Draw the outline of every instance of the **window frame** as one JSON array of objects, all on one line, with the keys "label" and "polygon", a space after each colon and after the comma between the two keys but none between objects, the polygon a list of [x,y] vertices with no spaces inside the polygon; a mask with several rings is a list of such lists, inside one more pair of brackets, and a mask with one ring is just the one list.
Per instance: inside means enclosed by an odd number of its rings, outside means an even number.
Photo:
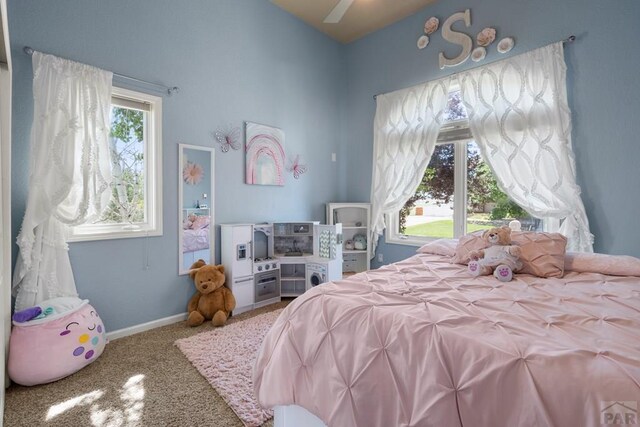
[{"label": "window frame", "polygon": [[[75,242],[158,236],[163,236],[162,169],[162,97],[114,86],[112,90],[112,105],[121,105],[130,108],[131,104],[140,103],[148,107],[147,117],[145,121],[145,148],[144,165],[145,187],[145,222],[138,224],[86,224],[70,227],[68,242]],[[121,100],[120,104],[116,100]]]},{"label": "window frame", "polygon": [[[447,140],[446,135],[447,130],[443,125],[443,129],[440,133],[436,145],[454,144],[454,201],[453,224],[454,238],[458,238],[466,233],[466,203],[454,203],[459,195],[465,201],[467,197],[467,158],[468,156],[466,146],[473,138],[464,138],[453,140]],[[389,243],[413,246],[420,246],[432,241],[439,240],[439,237],[419,236],[410,236],[399,233],[399,223],[400,211],[395,213],[386,215],[385,241]],[[459,121],[452,124],[458,124],[462,121]],[[464,150],[458,149],[462,147],[466,148]],[[459,127],[454,130],[459,131]]]},{"label": "window frame", "polygon": [[[435,145],[454,144],[454,202],[453,223],[454,238],[459,238],[466,234],[467,218],[466,203],[455,203],[456,196],[462,195],[463,200],[467,201],[467,163],[468,157],[467,144],[474,140],[466,120],[459,120],[443,124]],[[427,243],[440,239],[439,237],[419,236],[409,236],[399,233],[399,223],[400,211],[390,214],[386,214],[385,243],[413,246],[421,246]],[[560,225],[559,218],[542,218],[543,232],[558,232]]]}]

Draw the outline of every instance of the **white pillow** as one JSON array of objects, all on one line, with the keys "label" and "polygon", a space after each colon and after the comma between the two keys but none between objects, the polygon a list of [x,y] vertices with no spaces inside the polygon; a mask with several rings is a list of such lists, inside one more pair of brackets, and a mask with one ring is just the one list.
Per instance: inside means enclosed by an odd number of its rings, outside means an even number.
[{"label": "white pillow", "polygon": [[455,254],[456,248],[458,244],[458,239],[440,239],[428,243],[416,250],[417,253],[432,254],[451,257]]}]

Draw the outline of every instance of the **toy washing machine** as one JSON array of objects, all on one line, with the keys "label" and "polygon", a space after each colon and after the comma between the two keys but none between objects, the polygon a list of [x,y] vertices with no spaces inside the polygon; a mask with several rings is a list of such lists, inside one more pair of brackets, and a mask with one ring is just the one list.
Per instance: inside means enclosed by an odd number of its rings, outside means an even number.
[{"label": "toy washing machine", "polygon": [[329,281],[328,272],[329,268],[327,263],[311,262],[307,263],[306,270],[306,291],[325,282]]}]

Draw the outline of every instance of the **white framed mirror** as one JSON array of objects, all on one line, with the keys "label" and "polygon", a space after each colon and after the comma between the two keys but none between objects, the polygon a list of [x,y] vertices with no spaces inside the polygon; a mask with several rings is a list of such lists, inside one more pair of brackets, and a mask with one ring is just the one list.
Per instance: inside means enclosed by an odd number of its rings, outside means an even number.
[{"label": "white framed mirror", "polygon": [[214,152],[212,148],[183,144],[179,144],[179,189],[178,193],[179,207],[179,275],[187,274],[192,264],[199,259],[203,259],[209,264],[215,263],[215,247],[214,196]]}]

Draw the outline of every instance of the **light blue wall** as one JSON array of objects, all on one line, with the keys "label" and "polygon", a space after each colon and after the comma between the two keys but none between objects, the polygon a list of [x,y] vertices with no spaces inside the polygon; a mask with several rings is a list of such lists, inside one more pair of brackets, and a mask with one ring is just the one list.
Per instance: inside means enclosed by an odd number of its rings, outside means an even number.
[{"label": "light blue wall", "polygon": [[[265,0],[192,0],[188,1],[156,0],[9,0],[9,20],[14,61],[13,134],[13,215],[14,239],[20,225],[26,201],[30,126],[32,119],[31,60],[21,51],[24,45],[130,76],[181,87],[180,94],[163,100],[163,156],[164,236],[155,238],[127,239],[71,244],[70,254],[79,293],[90,300],[102,315],[109,331],[184,312],[194,288],[187,277],[178,275],[178,143],[213,146],[210,133],[227,122],[240,127],[245,120],[273,125],[285,130],[287,152],[301,155],[310,169],[299,181],[289,176],[285,187],[248,186],[244,184],[244,155],[242,150],[215,154],[215,219],[218,224],[225,222],[304,219],[324,221],[324,203],[339,199],[340,162],[331,163],[331,153],[343,150],[340,128],[346,82],[343,47]],[[219,237],[216,255],[219,261]]]},{"label": "light blue wall", "polygon": [[[356,201],[368,201],[370,192],[372,155],[372,126],[375,109],[374,94],[392,91],[434,79],[476,65],[470,61],[455,69],[439,70],[437,53],[444,50],[450,58],[458,53],[458,47],[443,41],[440,31],[432,36],[429,46],[420,52],[416,47],[416,40],[421,34],[424,21],[431,16],[438,16],[442,21],[455,12],[471,8],[472,24],[469,33],[474,35],[486,26],[496,27],[499,37],[515,36],[516,46],[510,54],[518,54],[562,39],[574,33],[579,40],[566,48],[569,80],[568,89],[573,116],[573,142],[577,165],[578,180],[595,239],[595,249],[600,252],[640,256],[639,232],[637,214],[640,210],[640,175],[637,171],[637,163],[640,156],[640,123],[637,119],[640,109],[640,86],[637,81],[640,68],[640,55],[636,45],[639,39],[640,3],[636,0],[596,1],[570,0],[484,0],[480,2],[448,0],[438,3],[394,25],[349,45],[346,50],[348,84],[346,137],[349,142],[347,156],[349,164],[347,198]],[[415,247],[382,243],[379,250],[386,264],[415,254]],[[492,47],[485,62],[502,58]]]}]

